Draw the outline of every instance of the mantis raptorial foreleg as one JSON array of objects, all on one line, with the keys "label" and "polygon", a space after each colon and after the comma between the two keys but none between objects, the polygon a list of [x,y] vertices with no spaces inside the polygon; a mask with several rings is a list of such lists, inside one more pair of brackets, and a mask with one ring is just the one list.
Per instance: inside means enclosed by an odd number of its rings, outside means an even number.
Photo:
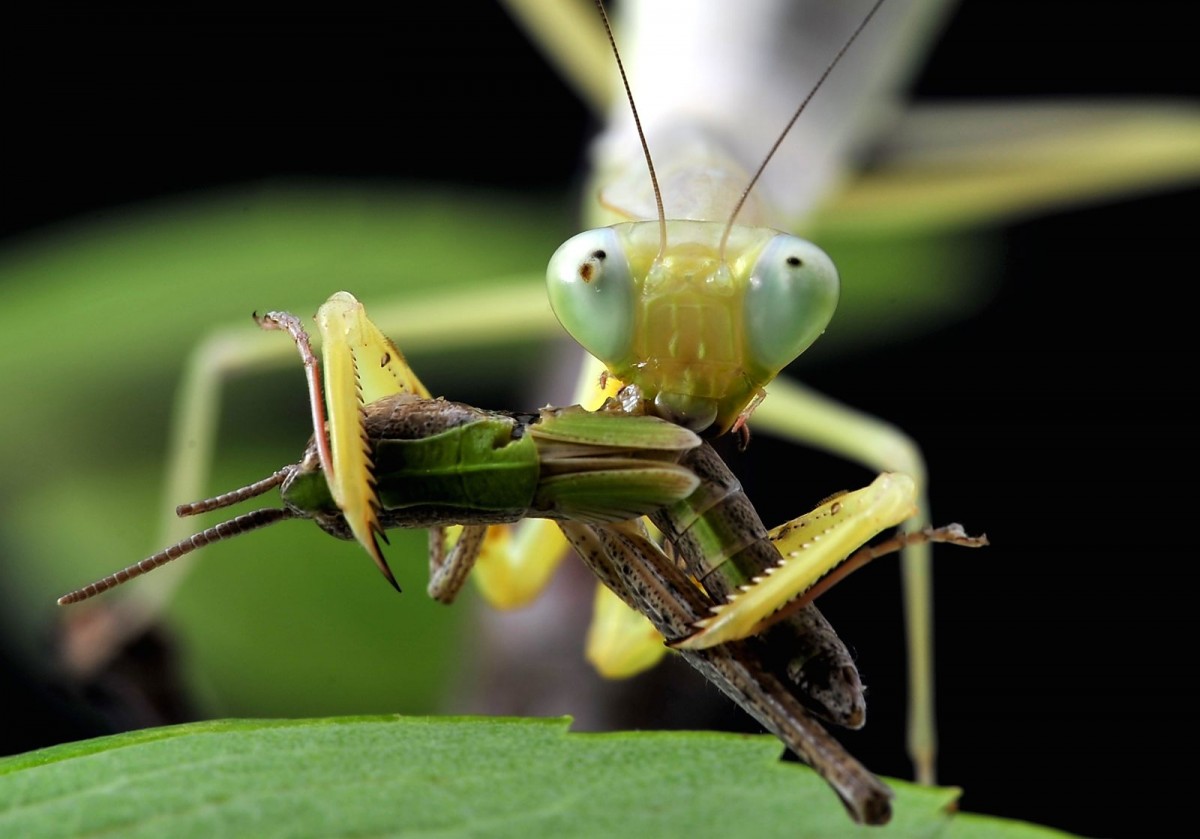
[{"label": "mantis raptorial foreleg", "polygon": [[[296,342],[309,377],[310,397],[314,407],[314,434],[335,500],[355,536],[390,582],[396,583],[378,546],[378,538],[385,538],[376,514],[380,503],[375,491],[375,478],[360,417],[363,405],[403,392],[427,398],[431,395],[396,347],[367,316],[361,304],[349,293],[337,292],[320,308],[315,318],[322,338],[325,402],[328,406],[329,451],[319,444],[325,440],[321,393],[315,380],[317,365],[305,335],[291,315],[274,312],[258,320],[266,328],[288,328]],[[483,585],[484,593],[497,605],[514,606],[537,594],[566,545],[551,522],[531,519],[518,526],[524,538],[513,539],[503,526],[468,525],[460,527],[447,552],[448,529],[439,525],[430,529],[430,577],[427,591],[431,598],[451,604],[478,562],[491,571]],[[529,562],[528,555],[541,561]]]},{"label": "mantis raptorial foreleg", "polygon": [[[907,533],[918,533],[930,523],[925,463],[917,443],[892,424],[839,403],[789,379],[780,378],[771,385],[771,396],[756,410],[754,425],[774,432],[786,438],[832,452],[874,470],[898,471],[912,477],[916,487],[916,513],[901,525]],[[909,694],[907,744],[918,781],[932,784],[936,776],[936,731],[934,697],[932,553],[928,541],[904,546],[901,559],[905,622],[908,652]]]},{"label": "mantis raptorial foreleg", "polygon": [[[164,506],[160,528],[160,543],[173,543],[188,535],[189,524],[175,515],[175,504],[179,498],[199,498],[206,493],[211,466],[216,462],[218,426],[227,405],[227,390],[232,379],[266,369],[284,369],[296,357],[284,342],[240,324],[213,332],[189,353],[175,396],[164,473]],[[376,320],[389,332],[402,333],[408,350],[434,351],[450,346],[484,347],[517,335],[527,339],[553,339],[561,334],[559,327],[544,310],[545,291],[527,279],[498,278],[484,289],[375,308]],[[80,672],[93,672],[105,666],[127,640],[135,637],[165,611],[187,574],[187,563],[175,563],[144,580],[121,604],[121,619],[107,621],[89,635],[86,646],[71,657]],[[454,329],[449,328],[446,312],[454,312]],[[553,527],[550,532],[562,541]]]},{"label": "mantis raptorial foreleg", "polygon": [[895,526],[914,514],[915,487],[911,479],[902,473],[883,473],[867,488],[842,494],[812,512],[776,529],[773,543],[781,555],[778,564],[764,569],[729,593],[726,602],[716,606],[713,614],[696,623],[697,631],[677,646],[697,649],[752,635],[764,620],[790,601],[809,589],[859,547],[885,529]]}]

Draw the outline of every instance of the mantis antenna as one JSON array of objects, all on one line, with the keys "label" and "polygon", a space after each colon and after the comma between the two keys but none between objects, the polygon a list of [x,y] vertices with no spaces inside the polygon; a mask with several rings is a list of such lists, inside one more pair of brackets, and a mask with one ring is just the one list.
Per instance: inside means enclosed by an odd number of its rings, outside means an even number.
[{"label": "mantis antenna", "polygon": [[666,252],[667,240],[665,211],[660,188],[652,159],[628,78],[616,43],[614,34],[602,0],[596,0],[596,5],[599,12],[618,68],[647,165],[655,199],[658,217],[660,238],[658,258],[662,259]]},{"label": "mantis antenna", "polygon": [[729,237],[735,222],[747,199],[768,165],[800,116],[834,69],[883,4],[884,0],[878,0],[843,44],[838,52],[830,62],[794,112],[753,175],[736,203],[728,221],[721,239],[719,251],[723,259]]}]

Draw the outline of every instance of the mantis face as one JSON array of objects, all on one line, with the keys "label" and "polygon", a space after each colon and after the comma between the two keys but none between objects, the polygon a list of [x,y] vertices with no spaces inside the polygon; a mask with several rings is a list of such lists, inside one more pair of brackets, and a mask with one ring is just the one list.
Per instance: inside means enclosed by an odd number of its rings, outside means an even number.
[{"label": "mantis face", "polygon": [[819,337],[831,319],[838,300],[839,280],[834,263],[820,248],[804,239],[766,228],[734,226],[723,243],[726,223],[674,220],[667,225],[666,247],[660,246],[660,226],[655,222],[634,222],[586,231],[569,239],[553,254],[547,273],[550,302],[564,328],[622,382],[638,386],[658,415],[698,431],[713,427],[719,434],[741,425],[765,394],[763,387]]}]

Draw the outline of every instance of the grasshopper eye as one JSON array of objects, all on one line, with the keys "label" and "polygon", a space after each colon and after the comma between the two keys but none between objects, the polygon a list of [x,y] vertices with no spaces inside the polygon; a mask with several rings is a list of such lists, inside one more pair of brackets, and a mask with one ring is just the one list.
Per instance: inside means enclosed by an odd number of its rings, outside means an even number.
[{"label": "grasshopper eye", "polygon": [[755,263],[746,294],[745,311],[747,341],[753,361],[774,372],[778,372],[808,347],[823,333],[835,310],[839,294],[838,273],[831,259],[815,244],[791,235],[779,234],[766,245]]},{"label": "grasshopper eye", "polygon": [[551,306],[563,327],[590,353],[606,363],[617,361],[627,356],[632,346],[635,290],[630,268],[616,233],[609,227],[582,232],[564,242],[551,258],[547,271],[548,294]]}]

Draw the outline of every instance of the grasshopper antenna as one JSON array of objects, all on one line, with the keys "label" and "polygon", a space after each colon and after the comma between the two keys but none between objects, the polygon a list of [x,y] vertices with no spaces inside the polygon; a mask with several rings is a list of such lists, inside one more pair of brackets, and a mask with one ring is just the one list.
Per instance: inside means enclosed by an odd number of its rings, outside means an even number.
[{"label": "grasshopper antenna", "polygon": [[195,515],[230,506],[263,494],[284,482],[291,473],[295,470],[295,466],[287,466],[268,477],[244,487],[201,501],[182,504],[176,507],[176,515],[180,517]]},{"label": "grasshopper antenna", "polygon": [[[61,597],[56,601],[60,605],[68,605],[89,599],[205,546],[285,520],[298,517],[292,510],[285,508],[265,508],[243,514],[204,530],[117,572]],[[176,511],[179,516],[193,515],[225,507],[261,495],[284,481],[295,467],[287,467],[266,478],[245,487],[198,502],[180,505]]]},{"label": "grasshopper antenna", "polygon": [[200,532],[137,563],[59,598],[57,604],[68,605],[86,600],[212,543],[230,538],[286,519],[295,518],[296,514],[285,508],[265,508],[241,515]]},{"label": "grasshopper antenna", "polygon": [[878,0],[847,39],[804,98],[785,126],[764,158],[742,193],[731,214],[720,243],[720,253],[724,255],[727,242],[735,222],[749,195],[796,122],[825,81],[883,4],[884,0]]}]

